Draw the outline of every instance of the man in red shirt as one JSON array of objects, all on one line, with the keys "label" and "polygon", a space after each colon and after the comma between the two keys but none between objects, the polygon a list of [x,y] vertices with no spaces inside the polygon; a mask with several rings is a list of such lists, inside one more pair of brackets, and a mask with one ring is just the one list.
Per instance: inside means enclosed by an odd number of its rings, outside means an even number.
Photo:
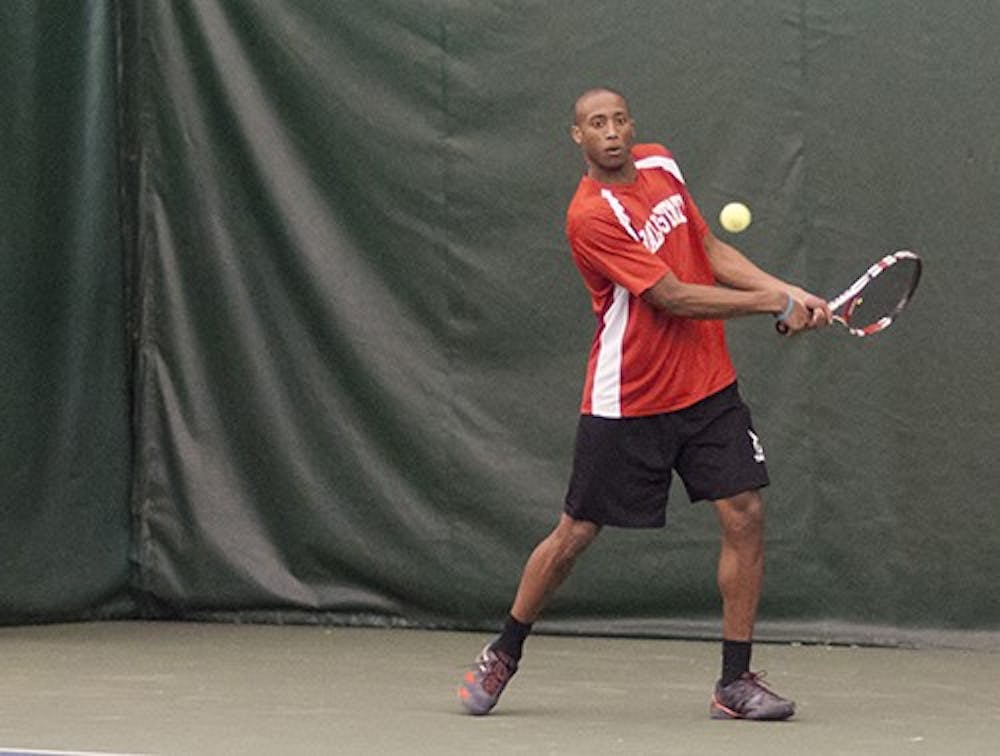
[{"label": "man in red shirt", "polygon": [[688,192],[680,170],[670,152],[658,144],[634,144],[634,126],[625,97],[609,89],[586,91],[576,102],[571,136],[581,149],[587,168],[568,209],[566,228],[574,259],[590,295],[597,326],[588,361],[572,474],[563,514],[554,530],[529,556],[503,633],[483,650],[458,691],[468,712],[483,715],[491,710],[519,664],[524,641],[549,595],[565,580],[575,561],[604,527],[662,527],[672,471],[678,472],[692,501],[709,500],[715,505],[723,533],[717,577],[723,604],[722,673],[711,699],[710,713],[713,718],[786,719],[794,714],[794,704],[769,690],[750,669],[751,642],[763,575],[763,500],[759,490],[769,483],[762,447],[737,389],[736,374],[725,343],[723,319],[770,312],[793,333],[829,324],[830,312],[825,300],[764,272],[733,247],[714,237]]}]

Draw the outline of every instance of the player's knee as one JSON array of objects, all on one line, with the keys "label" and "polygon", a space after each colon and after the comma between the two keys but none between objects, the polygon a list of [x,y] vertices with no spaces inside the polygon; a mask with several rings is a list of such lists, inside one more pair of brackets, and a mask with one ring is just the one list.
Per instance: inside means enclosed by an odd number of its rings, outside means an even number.
[{"label": "player's knee", "polygon": [[764,520],[764,506],[762,498],[757,491],[743,493],[719,502],[721,517],[724,529],[730,534],[735,536],[756,534],[762,531]]},{"label": "player's knee", "polygon": [[600,526],[592,522],[581,520],[577,520],[564,516],[555,532],[561,558],[567,561],[572,561],[593,542],[600,530]]}]

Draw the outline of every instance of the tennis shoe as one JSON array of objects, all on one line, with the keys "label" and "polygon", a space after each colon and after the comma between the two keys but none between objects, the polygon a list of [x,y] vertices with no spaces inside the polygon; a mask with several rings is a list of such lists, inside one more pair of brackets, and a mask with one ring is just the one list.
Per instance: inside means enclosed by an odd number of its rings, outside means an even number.
[{"label": "tennis shoe", "polygon": [[506,685],[517,670],[519,664],[508,655],[487,645],[476,659],[472,668],[465,673],[462,683],[458,690],[459,698],[466,710],[472,715],[484,715],[490,712],[497,702]]},{"label": "tennis shoe", "polygon": [[725,686],[717,682],[709,710],[712,719],[784,720],[790,718],[795,712],[795,703],[783,698],[772,691],[762,683],[763,673],[745,672],[740,678]]}]

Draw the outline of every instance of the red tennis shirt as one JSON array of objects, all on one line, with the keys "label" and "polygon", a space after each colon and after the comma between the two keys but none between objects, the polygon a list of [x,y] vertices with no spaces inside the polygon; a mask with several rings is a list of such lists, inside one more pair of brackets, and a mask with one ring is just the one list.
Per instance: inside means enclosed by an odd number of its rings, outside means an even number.
[{"label": "red tennis shirt", "polygon": [[683,282],[712,285],[716,283],[702,242],[708,227],[688,192],[681,173],[669,150],[658,144],[634,145],[632,152],[637,170],[637,180],[628,184],[604,184],[584,175],[568,208],[566,229],[574,260],[591,295],[597,326],[588,361],[581,413],[610,418],[635,417],[674,411],[691,405],[733,383],[737,378],[725,341],[723,321],[681,318],[653,308],[640,297],[670,270]]}]

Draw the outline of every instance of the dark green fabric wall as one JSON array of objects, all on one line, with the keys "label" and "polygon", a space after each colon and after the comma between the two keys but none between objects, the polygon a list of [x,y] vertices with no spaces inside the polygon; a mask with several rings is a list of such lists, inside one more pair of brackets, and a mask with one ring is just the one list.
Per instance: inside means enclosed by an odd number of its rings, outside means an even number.
[{"label": "dark green fabric wall", "polygon": [[0,339],[0,621],[17,621],[83,616],[117,616],[132,610],[126,589],[129,573],[129,467],[128,380],[124,322],[122,250],[119,236],[114,16],[108,3],[24,3],[0,5]]},{"label": "dark green fabric wall", "polygon": [[[989,220],[1000,191],[993,40],[1000,10],[990,3],[675,2],[344,2],[187,1],[108,4],[72,19],[38,10],[9,14],[4,70],[32,69],[60,86],[28,91],[20,76],[5,76],[2,95],[18,118],[2,149],[22,188],[4,194],[4,326],[5,352],[33,355],[4,365],[4,437],[4,503],[15,500],[13,544],[30,528],[34,544],[2,584],[4,616],[91,612],[124,595],[155,616],[486,627],[504,616],[527,554],[561,511],[592,318],[562,233],[563,215],[582,166],[567,133],[571,101],[586,86],[613,85],[629,95],[641,138],[669,144],[710,222],[723,202],[741,198],[753,207],[756,223],[734,241],[764,267],[831,296],[878,255],[906,246],[924,254],[927,274],[912,310],[886,335],[864,342],[833,332],[782,341],[764,318],[731,323],[729,340],[770,459],[769,567],[760,634],[772,638],[888,642],[997,628],[1000,606],[985,600],[1000,565],[993,501],[998,354],[988,321],[988,283],[997,266]],[[710,506],[689,504],[677,485],[666,531],[605,533],[545,615],[546,628],[563,631],[715,635],[717,529]],[[53,555],[79,539],[102,557],[65,574]],[[77,346],[53,322],[51,278],[61,281]],[[36,29],[69,39],[55,58]],[[37,164],[58,149],[58,178]],[[48,563],[51,582],[33,587],[29,579]],[[51,383],[43,398],[34,395],[40,373]]]}]

